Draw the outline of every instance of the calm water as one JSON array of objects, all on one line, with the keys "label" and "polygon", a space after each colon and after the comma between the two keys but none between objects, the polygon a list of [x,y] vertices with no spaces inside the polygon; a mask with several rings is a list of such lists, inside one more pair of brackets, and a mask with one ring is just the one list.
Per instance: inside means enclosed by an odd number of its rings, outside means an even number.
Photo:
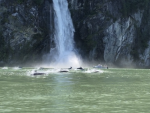
[{"label": "calm water", "polygon": [[95,73],[91,74],[79,73],[71,73],[65,74],[61,73],[57,74],[52,73],[46,76],[33,77],[29,76],[28,70],[29,72],[33,69],[22,69],[18,70],[10,69],[0,69],[0,113],[149,113],[150,109],[150,70],[146,70],[126,69],[114,69],[104,70],[104,73]]}]

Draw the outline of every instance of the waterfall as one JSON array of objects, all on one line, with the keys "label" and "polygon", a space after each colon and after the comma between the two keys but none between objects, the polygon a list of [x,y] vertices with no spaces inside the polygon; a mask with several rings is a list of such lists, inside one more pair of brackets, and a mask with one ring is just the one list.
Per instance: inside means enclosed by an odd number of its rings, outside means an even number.
[{"label": "waterfall", "polygon": [[53,0],[53,5],[55,13],[54,16],[54,24],[55,28],[54,37],[54,41],[56,46],[55,48],[51,48],[50,53],[51,59],[53,60],[53,64],[59,66],[57,65],[62,66],[80,66],[79,61],[79,57],[78,59],[77,54],[74,45],[74,32],[75,32],[73,24],[70,13],[68,8],[68,4],[67,0]]}]

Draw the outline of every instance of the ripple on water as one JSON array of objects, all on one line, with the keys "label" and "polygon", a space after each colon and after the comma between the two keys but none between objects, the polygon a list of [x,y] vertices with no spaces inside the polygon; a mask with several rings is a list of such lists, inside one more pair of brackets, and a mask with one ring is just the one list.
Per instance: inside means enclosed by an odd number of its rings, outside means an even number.
[{"label": "ripple on water", "polygon": [[0,71],[0,81],[1,79],[0,86],[0,112],[9,112],[13,113],[18,112],[18,113],[27,112],[38,112],[43,113],[47,112],[58,113],[72,113],[73,111],[76,113],[98,113],[96,112],[109,113],[115,112],[124,113],[148,113],[150,109],[149,107],[150,103],[149,97],[150,93],[149,86],[150,88],[150,81],[148,73],[150,73],[150,70],[137,70],[129,69],[131,70],[125,69],[112,69],[108,70],[101,74],[92,74],[88,73],[88,74],[80,72],[67,74],[49,74],[46,79],[40,78],[33,78],[29,77],[24,74],[26,76],[19,76],[23,73],[27,72],[29,70],[23,71],[19,70],[19,72],[15,70],[6,70],[15,73],[11,76],[8,76],[1,74],[7,71]]}]

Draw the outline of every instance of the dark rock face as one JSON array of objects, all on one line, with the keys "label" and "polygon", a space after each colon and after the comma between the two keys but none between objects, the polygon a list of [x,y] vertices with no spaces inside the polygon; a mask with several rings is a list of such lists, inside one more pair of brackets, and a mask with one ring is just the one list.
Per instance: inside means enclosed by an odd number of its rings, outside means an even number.
[{"label": "dark rock face", "polygon": [[[134,64],[135,66],[150,67],[150,31],[149,33],[150,25],[150,0],[85,0],[68,0],[70,10],[74,24],[75,30],[75,34],[74,38],[76,43],[76,47],[83,58],[89,61],[97,61],[104,62],[108,64],[114,64],[120,66],[130,66]],[[35,63],[41,61],[43,56],[49,53],[50,49],[55,46],[54,41],[54,15],[53,4],[52,0],[0,0],[0,64],[26,63],[27,61]]]},{"label": "dark rock face", "polygon": [[[106,34],[105,31],[109,25],[110,26],[115,20],[116,22],[117,16],[118,18],[121,16],[119,11],[117,11],[121,8],[119,0],[117,3],[117,1],[113,2],[104,0],[101,1],[97,0],[77,0],[79,1],[73,0],[75,1],[73,2],[77,4],[70,3],[74,6],[71,6],[72,17],[73,17],[75,28],[76,28],[75,39],[77,43],[77,48],[80,48],[81,54],[83,53],[83,55],[81,56],[85,57],[85,56],[92,60],[104,60],[104,49],[105,47],[104,38]],[[115,5],[120,6],[118,7],[114,7]]]},{"label": "dark rock face", "polygon": [[10,65],[11,64],[18,64],[22,63],[24,64],[28,61],[34,63],[41,61],[43,53],[48,52],[50,48],[49,49],[50,41],[50,36],[52,33],[53,28],[51,27],[50,29],[50,19],[51,17],[51,22],[53,19],[52,15],[50,18],[50,13],[51,10],[50,9],[52,5],[52,1],[50,0],[37,0],[39,1],[33,0],[1,0],[0,3],[0,32],[1,42],[0,47],[1,45],[0,54],[0,61]]},{"label": "dark rock face", "polygon": [[139,66],[150,66],[149,57],[149,34],[147,31],[149,28],[149,15],[148,17],[150,6],[149,8],[150,1],[134,0],[114,0],[116,1],[110,0],[71,0],[73,1],[69,1],[70,5],[70,7],[76,31],[75,33],[75,37],[76,45],[83,57],[87,58],[90,60],[96,60],[121,66],[132,66],[130,65]]}]

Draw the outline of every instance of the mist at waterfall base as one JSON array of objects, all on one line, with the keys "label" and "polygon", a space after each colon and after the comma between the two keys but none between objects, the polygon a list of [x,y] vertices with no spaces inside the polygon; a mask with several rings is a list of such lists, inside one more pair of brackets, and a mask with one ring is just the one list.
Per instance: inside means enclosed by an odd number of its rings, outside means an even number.
[{"label": "mist at waterfall base", "polygon": [[53,67],[77,67],[81,66],[81,61],[79,57],[79,55],[74,46],[74,32],[75,32],[72,20],[71,15],[68,8],[68,4],[67,0],[53,0],[53,5],[55,13],[54,14],[54,28],[55,26],[54,33],[54,38],[55,46],[53,49],[52,47],[48,56],[47,55],[46,65]]},{"label": "mist at waterfall base", "polygon": [[48,65],[46,65],[52,67],[57,68],[66,68],[71,67],[76,68],[81,66],[82,64],[80,58],[73,52],[65,52],[64,54],[57,56],[55,56],[55,59],[51,59],[51,63]]}]

